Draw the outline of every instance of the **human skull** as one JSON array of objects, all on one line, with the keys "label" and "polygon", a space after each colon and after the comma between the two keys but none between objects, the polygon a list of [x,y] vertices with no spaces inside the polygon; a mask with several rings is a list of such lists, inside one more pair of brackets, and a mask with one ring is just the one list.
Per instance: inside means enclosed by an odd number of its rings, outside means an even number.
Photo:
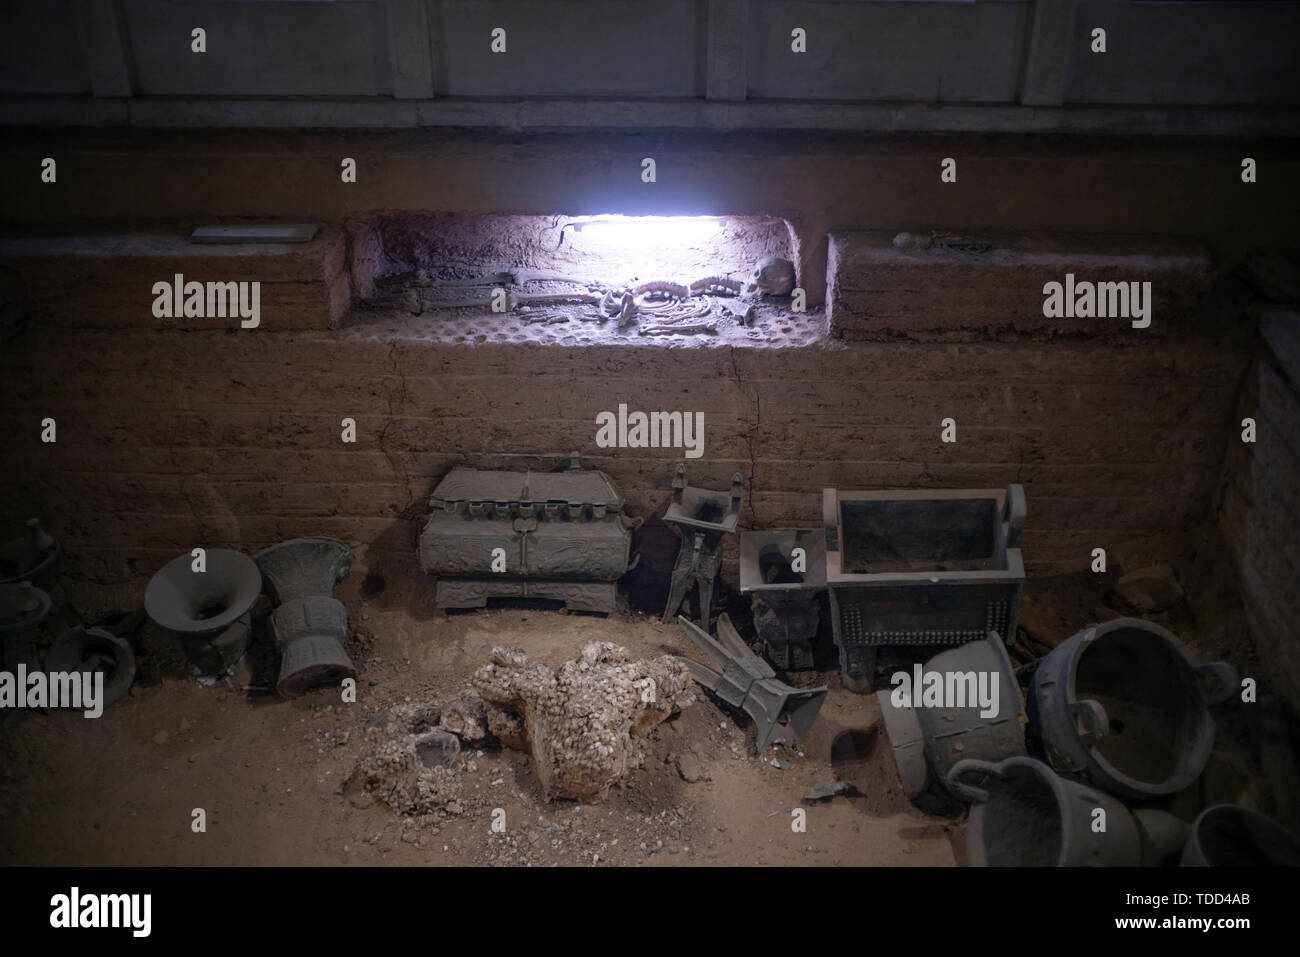
[{"label": "human skull", "polygon": [[790,261],[779,257],[766,257],[758,262],[751,275],[747,290],[751,294],[757,291],[761,295],[788,295],[794,287],[795,279],[794,266]]}]

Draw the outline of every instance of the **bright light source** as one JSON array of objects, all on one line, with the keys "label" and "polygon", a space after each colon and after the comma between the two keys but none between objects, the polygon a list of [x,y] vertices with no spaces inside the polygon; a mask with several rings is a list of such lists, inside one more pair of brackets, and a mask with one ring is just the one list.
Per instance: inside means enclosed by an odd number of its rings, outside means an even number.
[{"label": "bright light source", "polygon": [[583,240],[602,245],[616,245],[624,249],[670,245],[687,245],[711,239],[722,229],[722,221],[711,217],[623,217],[619,216],[580,221],[571,224],[575,233],[581,234]]},{"label": "bright light source", "polygon": [[581,274],[612,285],[653,280],[688,282],[707,276],[749,272],[753,266],[752,249],[772,245],[764,234],[774,229],[768,223],[727,216],[629,216],[611,213],[560,219],[560,234],[556,242],[556,258],[571,275]]}]

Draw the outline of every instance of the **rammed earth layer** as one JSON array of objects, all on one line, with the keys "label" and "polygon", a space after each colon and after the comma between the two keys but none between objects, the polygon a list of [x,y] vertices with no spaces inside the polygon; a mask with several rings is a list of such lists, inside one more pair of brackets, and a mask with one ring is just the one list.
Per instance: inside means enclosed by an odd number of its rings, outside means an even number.
[{"label": "rammed earth layer", "polygon": [[[821,488],[991,488],[1021,481],[1030,505],[1023,546],[1028,573],[1038,576],[1087,568],[1093,548],[1208,520],[1225,448],[1238,431],[1231,413],[1251,342],[1228,326],[1130,347],[1097,342],[932,344],[890,342],[786,347],[713,345],[668,349],[634,342],[579,346],[436,342],[426,320],[406,316],[332,332],[275,332],[266,314],[261,329],[224,331],[90,330],[34,325],[0,354],[0,422],[16,440],[0,450],[0,519],[13,530],[34,514],[65,544],[64,576],[74,602],[100,607],[133,607],[152,572],[198,543],[255,550],[300,536],[329,535],[353,546],[359,571],[381,562],[414,570],[412,549],[430,492],[453,466],[562,471],[572,450],[616,483],[631,518],[663,513],[681,448],[599,448],[596,415],[618,408],[703,412],[707,427],[706,455],[692,462],[691,480],[702,487],[725,488],[737,470],[747,479],[742,528],[815,528],[821,525]],[[39,422],[48,416],[58,423],[58,442],[39,442]],[[958,442],[942,444],[940,422],[956,419]],[[341,441],[343,418],[355,420],[356,442]],[[734,550],[728,546],[722,575],[735,582]]]}]

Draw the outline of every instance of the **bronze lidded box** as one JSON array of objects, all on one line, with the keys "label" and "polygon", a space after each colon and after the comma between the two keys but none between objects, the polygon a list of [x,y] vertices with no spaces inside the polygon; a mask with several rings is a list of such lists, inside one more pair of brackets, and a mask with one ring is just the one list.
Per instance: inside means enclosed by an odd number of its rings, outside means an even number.
[{"label": "bronze lidded box", "polygon": [[621,513],[622,499],[609,477],[599,470],[582,470],[575,452],[566,471],[547,473],[454,468],[438,485],[431,498],[431,514],[419,539],[421,569],[437,576],[436,601],[440,609],[483,607],[489,598],[537,598],[563,601],[569,609],[609,613],[614,609],[616,582],[627,570],[632,535]]}]

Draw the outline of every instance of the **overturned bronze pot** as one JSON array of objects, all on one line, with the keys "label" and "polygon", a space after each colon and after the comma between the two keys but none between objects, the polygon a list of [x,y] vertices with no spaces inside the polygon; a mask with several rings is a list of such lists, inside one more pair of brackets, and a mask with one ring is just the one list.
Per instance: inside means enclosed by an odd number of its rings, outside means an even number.
[{"label": "overturned bronze pot", "polygon": [[127,694],[135,680],[137,669],[134,652],[129,642],[104,628],[77,626],[67,631],[54,642],[47,655],[45,669],[48,673],[99,672],[104,673],[104,681],[102,705],[106,707]]},{"label": "overturned bronze pot", "polygon": [[1085,628],[1059,646],[1040,663],[1030,685],[1028,708],[1029,735],[1038,740],[1052,767],[1063,774],[1087,779],[1119,795],[1140,800],[1176,793],[1198,777],[1209,759],[1216,732],[1209,706],[1229,700],[1238,684],[1236,672],[1225,663],[1193,664],[1185,645],[1167,629],[1142,619],[1120,618]]}]

